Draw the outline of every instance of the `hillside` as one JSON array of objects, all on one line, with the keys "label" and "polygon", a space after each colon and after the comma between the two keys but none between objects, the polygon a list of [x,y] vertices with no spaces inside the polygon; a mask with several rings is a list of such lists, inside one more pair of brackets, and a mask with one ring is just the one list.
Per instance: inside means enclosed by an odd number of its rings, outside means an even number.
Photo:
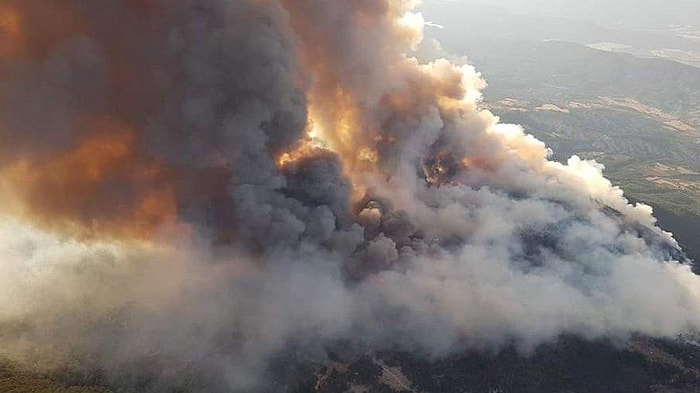
[{"label": "hillside", "polygon": [[0,364],[0,392],[5,393],[110,393],[109,390],[103,387],[95,386],[87,380],[77,381],[70,383],[65,375],[51,377],[28,371],[5,364]]},{"label": "hillside", "polygon": [[328,393],[341,392],[363,392],[462,393],[466,392],[487,393],[675,393],[700,391],[700,353],[681,343],[634,338],[626,347],[603,341],[589,342],[569,337],[562,339],[557,343],[542,347],[526,357],[520,356],[513,349],[496,354],[470,353],[434,362],[419,359],[414,355],[403,353],[385,353],[378,355],[363,355],[348,361],[338,359],[325,363],[317,369],[315,377],[298,387],[295,393],[310,392]]},{"label": "hillside", "polygon": [[[573,155],[596,160],[606,166],[605,174],[633,200],[642,201],[655,207],[663,227],[673,232],[695,260],[699,258],[700,242],[696,235],[700,230],[700,69],[666,60],[638,58],[627,54],[596,50],[574,42],[526,40],[527,34],[520,39],[497,34],[488,37],[463,33],[465,27],[449,28],[428,30],[429,39],[437,39],[441,42],[443,54],[456,57],[463,55],[481,71],[489,86],[485,93],[485,106],[501,117],[504,122],[519,124],[553,149],[554,159],[562,161]],[[508,23],[510,17],[494,15],[496,25]],[[453,18],[462,15],[456,7]]]}]

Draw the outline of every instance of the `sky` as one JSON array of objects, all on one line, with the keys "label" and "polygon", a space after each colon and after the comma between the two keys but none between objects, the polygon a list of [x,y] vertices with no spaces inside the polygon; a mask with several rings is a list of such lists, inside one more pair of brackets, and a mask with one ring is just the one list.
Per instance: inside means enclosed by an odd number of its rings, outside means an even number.
[{"label": "sky", "polygon": [[584,1],[576,0],[426,0],[426,3],[454,2],[488,4],[496,6],[506,7],[514,12],[528,14],[590,20],[609,27],[615,26],[638,29],[663,29],[670,25],[681,26],[694,25],[696,28],[700,20],[700,6],[696,0],[588,0]]}]

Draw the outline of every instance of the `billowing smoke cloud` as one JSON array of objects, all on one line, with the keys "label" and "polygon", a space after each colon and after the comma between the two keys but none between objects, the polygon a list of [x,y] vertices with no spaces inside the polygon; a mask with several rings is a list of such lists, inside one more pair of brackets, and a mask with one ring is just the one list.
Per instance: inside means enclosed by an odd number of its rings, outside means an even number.
[{"label": "billowing smoke cloud", "polygon": [[265,385],[269,359],[289,351],[319,357],[336,344],[355,351],[396,348],[440,356],[471,348],[497,349],[510,344],[526,350],[563,334],[623,338],[636,333],[666,337],[700,328],[700,284],[671,235],[657,228],[649,207],[631,204],[603,176],[599,165],[573,157],[566,165],[548,161],[548,148],[517,126],[499,124],[497,117],[479,107],[484,83],[475,69],[441,60],[422,65],[410,55],[420,42],[423,20],[409,0],[118,0],[45,2],[40,0],[4,0],[0,6],[0,170],[3,221],[0,227],[0,346],[4,357],[45,368],[96,370],[119,384],[156,392],[179,388],[208,392],[255,389]]}]

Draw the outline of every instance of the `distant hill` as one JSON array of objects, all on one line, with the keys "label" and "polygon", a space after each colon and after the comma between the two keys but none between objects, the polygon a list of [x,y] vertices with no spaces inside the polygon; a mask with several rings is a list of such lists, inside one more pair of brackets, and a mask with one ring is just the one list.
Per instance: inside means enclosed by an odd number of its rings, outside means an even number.
[{"label": "distant hill", "polygon": [[[483,1],[481,5],[476,0],[468,1],[428,0],[421,6],[421,10],[428,19],[446,27],[441,33],[443,37],[449,34],[459,37],[460,42],[478,39],[533,41],[556,40],[587,44],[603,42],[615,43],[626,46],[635,53],[645,54],[651,58],[659,55],[656,51],[671,49],[700,55],[700,15],[693,18],[691,15],[700,13],[700,9],[694,1],[675,1],[686,5],[686,13],[674,8],[676,18],[669,16],[670,20],[680,20],[688,17],[688,23],[664,23],[660,25],[653,23],[646,23],[644,29],[631,26],[625,26],[620,23],[622,19],[611,16],[609,10],[620,8],[620,0],[613,1],[599,0],[604,3],[598,7],[592,7],[591,2],[557,1],[560,3],[567,2],[566,6],[560,5],[560,13],[554,8],[556,1],[540,1],[539,12],[534,10],[539,8],[531,1]],[[655,21],[660,21],[663,13],[655,12]],[[628,11],[632,14],[641,7],[629,7]],[[576,13],[577,4],[584,9]],[[606,22],[607,17],[619,23]],[[671,7],[665,4],[660,8],[667,9]],[[596,12],[586,14],[586,10]],[[602,18],[597,14],[607,14]]]},{"label": "distant hill", "polygon": [[52,378],[38,373],[25,370],[6,364],[0,364],[0,392],[5,393],[112,393],[104,387],[94,386],[88,381],[80,381],[76,383],[70,383],[65,376]]},{"label": "distant hill", "polygon": [[584,1],[564,0],[424,0],[428,5],[446,10],[462,6],[487,5],[504,8],[516,13],[530,16],[541,15],[552,17],[591,21],[601,25],[616,28],[641,29],[662,29],[672,25],[688,25],[697,24],[700,20],[700,8],[695,0],[669,0],[665,1],[651,0],[590,0]]},{"label": "distant hill", "polygon": [[482,72],[489,85],[485,95],[490,99],[499,99],[509,97],[545,102],[559,103],[601,96],[630,97],[646,104],[700,125],[700,69],[670,61],[658,59],[642,59],[627,54],[606,52],[570,42],[551,41],[543,42],[467,38],[463,40],[445,29],[430,32],[430,36],[440,39],[448,53],[464,55]]},{"label": "distant hill", "polygon": [[347,360],[335,359],[317,366],[317,372],[296,385],[295,393],[317,392],[322,393],[348,392],[353,393],[390,393],[395,392],[430,393],[658,393],[688,393],[700,391],[700,353],[693,345],[679,342],[653,340],[637,337],[624,346],[605,341],[591,342],[564,336],[559,342],[541,347],[528,356],[522,356],[510,349],[497,354],[469,353],[434,362],[406,353],[370,354]]},{"label": "distant hill", "polygon": [[[482,34],[468,34],[463,32],[476,27],[468,24],[427,30],[428,46],[431,39],[439,39],[444,55],[465,57],[481,71],[489,86],[485,92],[485,104],[505,122],[519,124],[553,149],[555,159],[563,161],[574,154],[606,164],[606,175],[632,198],[655,206],[662,227],[673,232],[694,259],[700,260],[700,169],[700,69],[666,60],[640,58],[627,54],[596,50],[574,42],[528,40],[526,34],[519,38],[511,37],[520,27],[505,24],[511,17],[493,14],[492,19],[475,23],[490,23],[493,27]],[[454,4],[453,19],[465,16],[457,11],[469,8]],[[476,19],[474,15],[467,15],[466,20]]]}]

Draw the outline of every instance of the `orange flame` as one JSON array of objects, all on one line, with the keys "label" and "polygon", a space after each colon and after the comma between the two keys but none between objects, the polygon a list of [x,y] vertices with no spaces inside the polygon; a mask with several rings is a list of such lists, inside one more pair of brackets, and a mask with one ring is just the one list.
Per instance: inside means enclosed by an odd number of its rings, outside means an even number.
[{"label": "orange flame", "polygon": [[281,169],[289,165],[297,162],[307,157],[313,156],[320,148],[319,146],[315,146],[310,140],[306,139],[301,142],[297,148],[291,151],[280,154],[276,161],[277,161],[277,167]]}]

